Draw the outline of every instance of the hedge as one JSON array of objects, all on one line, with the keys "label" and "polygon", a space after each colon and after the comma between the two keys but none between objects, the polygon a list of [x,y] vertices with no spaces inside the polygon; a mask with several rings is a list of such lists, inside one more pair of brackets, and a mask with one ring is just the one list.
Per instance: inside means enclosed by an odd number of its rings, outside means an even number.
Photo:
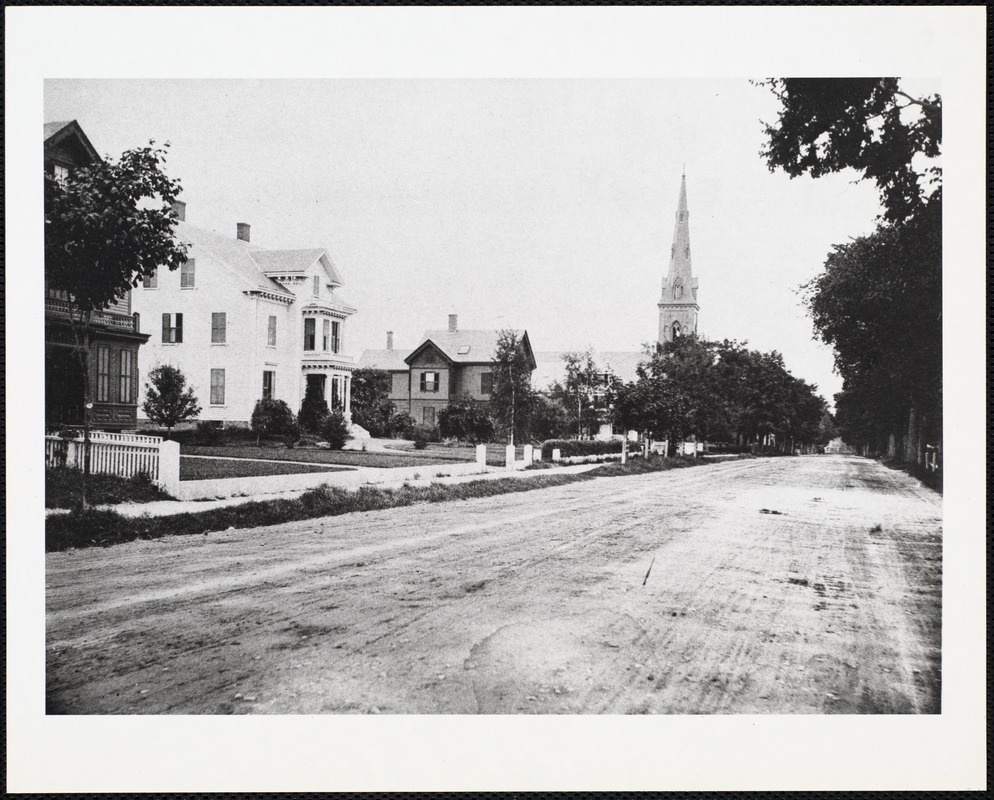
[{"label": "hedge", "polygon": [[612,454],[620,453],[622,449],[622,440],[603,441],[595,440],[566,440],[552,439],[544,442],[541,449],[543,460],[550,460],[554,449],[559,449],[561,457],[565,458],[569,457]]}]

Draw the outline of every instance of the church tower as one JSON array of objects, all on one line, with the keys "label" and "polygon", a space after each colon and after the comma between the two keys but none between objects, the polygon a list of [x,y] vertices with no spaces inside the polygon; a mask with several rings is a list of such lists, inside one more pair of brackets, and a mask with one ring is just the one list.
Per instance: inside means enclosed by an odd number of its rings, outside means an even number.
[{"label": "church tower", "polygon": [[697,332],[699,306],[697,301],[698,279],[692,274],[689,231],[689,216],[685,173],[682,177],[668,272],[663,282],[661,298],[659,302],[659,329],[658,340],[660,344],[671,341],[676,337]]}]

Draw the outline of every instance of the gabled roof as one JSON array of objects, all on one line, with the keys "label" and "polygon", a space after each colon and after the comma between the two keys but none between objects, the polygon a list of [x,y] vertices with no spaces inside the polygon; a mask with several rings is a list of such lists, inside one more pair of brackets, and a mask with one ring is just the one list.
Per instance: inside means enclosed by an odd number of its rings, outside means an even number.
[{"label": "gabled roof", "polygon": [[253,255],[261,270],[268,275],[302,274],[309,270],[316,262],[320,261],[328,276],[330,284],[338,286],[343,284],[343,279],[325,249],[300,249],[298,250],[262,250],[254,251]]},{"label": "gabled roof", "polygon": [[235,238],[223,236],[215,232],[195,227],[185,222],[181,221],[176,223],[176,237],[181,241],[187,242],[208,253],[240,279],[245,291],[263,291],[294,299],[295,295],[280,284],[263,273],[254,257],[259,250],[258,246]]},{"label": "gabled roof", "polygon": [[[497,330],[459,330],[452,332],[445,330],[426,331],[423,335],[421,344],[406,357],[407,362],[429,342],[435,345],[445,357],[455,364],[482,363],[492,363],[501,331]],[[515,331],[523,341],[534,370],[536,364],[535,357],[526,331]]]},{"label": "gabled roof", "polygon": [[100,161],[101,158],[76,120],[58,121],[44,123],[43,142],[46,148],[56,146],[66,139],[71,137],[75,138],[79,145],[85,152],[90,161]]},{"label": "gabled roof", "polygon": [[381,349],[383,350],[365,350],[356,362],[357,367],[406,372],[409,368],[404,358],[411,352],[407,350]]}]

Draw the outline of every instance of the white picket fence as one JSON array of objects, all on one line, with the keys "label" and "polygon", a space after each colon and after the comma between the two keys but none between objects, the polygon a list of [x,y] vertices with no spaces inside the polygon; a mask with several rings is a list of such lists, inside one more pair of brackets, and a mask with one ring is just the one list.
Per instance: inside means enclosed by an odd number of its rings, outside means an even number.
[{"label": "white picket fence", "polygon": [[[160,482],[160,448],[163,441],[160,437],[142,436],[132,436],[128,434],[104,433],[92,433],[90,445],[90,471],[95,474],[110,474],[128,478],[144,472],[155,482]],[[52,435],[46,435],[46,466],[66,466],[82,469],[84,464],[84,439],[65,439]]]}]

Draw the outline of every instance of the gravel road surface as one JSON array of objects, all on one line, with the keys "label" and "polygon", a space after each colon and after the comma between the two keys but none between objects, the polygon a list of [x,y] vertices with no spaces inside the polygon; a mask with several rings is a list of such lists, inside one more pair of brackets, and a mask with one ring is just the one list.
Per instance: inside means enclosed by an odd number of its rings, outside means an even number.
[{"label": "gravel road surface", "polygon": [[556,713],[734,714],[739,713],[936,713],[940,712],[941,497],[907,476],[856,456],[814,456],[738,461],[635,477],[609,478],[502,497],[395,509],[260,528],[47,554],[47,705],[49,713],[89,714]]}]

